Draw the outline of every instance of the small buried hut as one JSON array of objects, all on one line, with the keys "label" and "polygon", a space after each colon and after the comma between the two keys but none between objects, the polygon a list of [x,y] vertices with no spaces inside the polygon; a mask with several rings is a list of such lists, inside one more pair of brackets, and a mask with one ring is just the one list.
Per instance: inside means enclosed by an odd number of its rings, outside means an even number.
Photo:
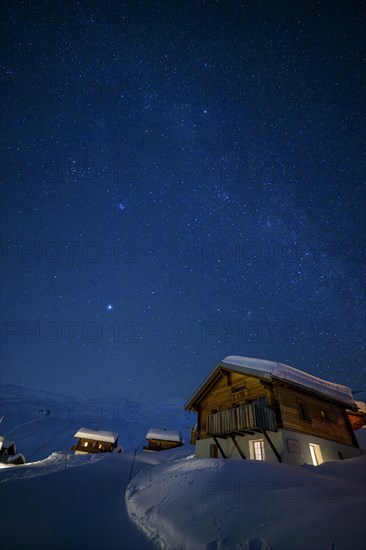
[{"label": "small buried hut", "polygon": [[118,453],[123,452],[122,447],[118,445],[118,434],[113,432],[99,430],[95,430],[87,428],[81,428],[75,433],[74,437],[78,439],[78,443],[70,448],[77,454],[83,454],[107,452]]},{"label": "small buried hut", "polygon": [[146,436],[146,440],[148,441],[148,445],[147,445],[142,448],[146,451],[160,451],[178,447],[183,445],[183,440],[181,432],[177,430],[169,430],[163,429],[151,428],[148,432]]}]

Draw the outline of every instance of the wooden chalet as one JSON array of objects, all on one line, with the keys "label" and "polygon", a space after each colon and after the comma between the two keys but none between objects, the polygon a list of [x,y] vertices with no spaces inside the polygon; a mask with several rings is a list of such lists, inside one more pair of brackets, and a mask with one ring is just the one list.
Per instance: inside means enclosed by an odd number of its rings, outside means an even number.
[{"label": "wooden chalet", "polygon": [[77,444],[72,446],[71,450],[75,452],[75,454],[90,454],[108,452],[115,453],[119,453],[123,452],[122,447],[118,445],[118,435],[117,433],[101,430],[96,430],[82,427],[73,435],[78,440]]},{"label": "wooden chalet", "polygon": [[169,430],[163,429],[151,428],[148,432],[146,436],[146,440],[148,441],[148,445],[142,448],[146,451],[160,451],[178,447],[183,445],[183,440],[181,432],[177,430]]},{"label": "wooden chalet", "polygon": [[281,363],[237,356],[230,356],[219,362],[186,404],[186,409],[198,412],[196,431],[191,437],[191,442],[195,441],[197,457],[213,457],[266,460],[298,464],[308,463],[316,465],[327,460],[337,460],[362,454],[357,443],[347,412],[358,410],[349,388],[320,379]]}]

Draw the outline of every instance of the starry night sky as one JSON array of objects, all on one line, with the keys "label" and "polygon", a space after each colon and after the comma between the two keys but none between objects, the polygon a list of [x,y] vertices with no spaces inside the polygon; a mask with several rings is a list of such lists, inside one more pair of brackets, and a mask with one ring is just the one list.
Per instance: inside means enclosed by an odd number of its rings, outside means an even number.
[{"label": "starry night sky", "polygon": [[364,3],[353,1],[207,1],[37,1],[3,2],[1,75],[2,125],[1,223],[2,227],[2,382],[78,396],[120,396],[150,401],[176,396],[187,399],[219,360],[230,354],[276,360],[358,390],[365,386],[365,297],[362,280],[365,225],[363,141],[365,137]]}]

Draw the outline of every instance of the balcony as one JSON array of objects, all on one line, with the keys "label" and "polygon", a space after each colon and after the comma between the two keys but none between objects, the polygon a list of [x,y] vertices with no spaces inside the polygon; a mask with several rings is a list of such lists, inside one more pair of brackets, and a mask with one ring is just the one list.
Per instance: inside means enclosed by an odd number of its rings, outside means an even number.
[{"label": "balcony", "polygon": [[244,405],[212,414],[207,417],[207,435],[227,434],[248,430],[262,429],[276,432],[277,426],[274,410],[256,403],[251,404]]}]

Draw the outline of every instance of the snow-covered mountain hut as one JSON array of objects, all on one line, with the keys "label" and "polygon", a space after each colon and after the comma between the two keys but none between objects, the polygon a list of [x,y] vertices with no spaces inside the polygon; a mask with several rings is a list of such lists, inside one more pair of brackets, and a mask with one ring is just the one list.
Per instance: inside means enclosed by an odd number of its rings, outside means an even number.
[{"label": "snow-covered mountain hut", "polygon": [[317,465],[325,461],[344,459],[362,454],[346,411],[357,411],[358,408],[348,387],[323,380],[289,366],[272,361],[236,356],[228,356],[217,364],[215,368],[203,382],[186,404],[185,409],[198,412],[198,419],[195,433],[197,457],[205,458],[212,457],[276,461],[292,464],[301,464],[305,463]]},{"label": "snow-covered mountain hut", "polygon": [[78,439],[78,443],[70,448],[77,454],[82,454],[106,452],[122,452],[122,447],[118,445],[118,434],[113,432],[99,430],[95,430],[87,428],[81,428],[75,433],[74,437]]},{"label": "snow-covered mountain hut", "polygon": [[0,463],[8,464],[19,465],[25,464],[25,459],[23,453],[17,453],[16,448],[15,442],[10,440],[6,440],[4,436],[0,436]]},{"label": "snow-covered mountain hut", "polygon": [[183,440],[181,432],[177,430],[167,430],[165,429],[151,428],[146,435],[146,440],[148,441],[148,445],[143,447],[144,450],[149,451],[160,451],[173,448],[178,447],[183,445]]}]

